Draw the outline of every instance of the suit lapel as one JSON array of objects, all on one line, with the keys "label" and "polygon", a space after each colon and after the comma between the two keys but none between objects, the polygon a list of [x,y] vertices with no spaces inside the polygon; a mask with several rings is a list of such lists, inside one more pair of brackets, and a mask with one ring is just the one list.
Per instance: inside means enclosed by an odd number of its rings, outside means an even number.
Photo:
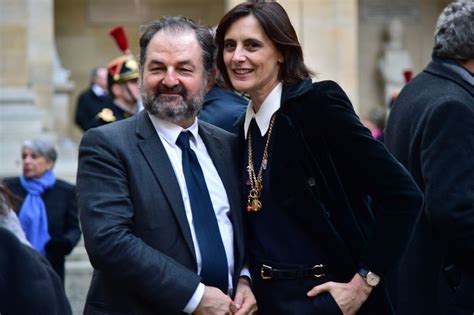
[{"label": "suit lapel", "polygon": [[193,242],[185,210],[179,185],[177,179],[166,151],[150,120],[145,110],[138,114],[137,135],[142,139],[138,141],[138,145],[144,157],[164,192],[165,196],[174,212],[186,242],[195,260],[196,258]]}]

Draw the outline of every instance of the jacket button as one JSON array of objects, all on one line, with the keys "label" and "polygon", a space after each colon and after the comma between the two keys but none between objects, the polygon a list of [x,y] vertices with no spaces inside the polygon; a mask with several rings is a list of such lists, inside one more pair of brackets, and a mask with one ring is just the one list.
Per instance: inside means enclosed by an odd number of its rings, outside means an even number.
[{"label": "jacket button", "polygon": [[316,182],[314,178],[312,177],[308,179],[307,182],[310,187],[312,187],[316,186]]}]

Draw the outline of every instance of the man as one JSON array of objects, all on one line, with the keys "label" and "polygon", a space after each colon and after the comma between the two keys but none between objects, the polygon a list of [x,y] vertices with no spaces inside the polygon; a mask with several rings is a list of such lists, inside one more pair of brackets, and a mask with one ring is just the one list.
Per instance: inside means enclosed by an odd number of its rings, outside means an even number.
[{"label": "man", "polygon": [[90,74],[90,87],[79,96],[75,115],[75,123],[84,131],[88,130],[95,119],[97,114],[112,101],[107,92],[107,69],[104,67],[97,67],[92,70]]},{"label": "man", "polygon": [[91,124],[91,127],[96,127],[127,118],[133,115],[136,111],[137,105],[140,99],[140,95],[138,81],[139,74],[138,71],[138,64],[135,59],[130,53],[127,53],[114,59],[108,64],[107,71],[108,90],[113,100],[108,106],[103,108],[96,116]]},{"label": "man", "polygon": [[129,119],[91,130],[84,135],[80,149],[77,182],[78,200],[85,243],[94,271],[85,307],[85,314],[121,313],[140,314],[179,314],[183,312],[198,314],[246,314],[255,312],[256,304],[246,276],[239,277],[244,261],[238,174],[234,136],[216,127],[197,120],[196,116],[202,104],[213,63],[214,47],[212,36],[208,30],[183,17],[165,17],[148,25],[140,39],[140,85],[145,110]]},{"label": "man", "polygon": [[230,90],[225,87],[225,84],[218,74],[214,85],[205,96],[204,102],[201,110],[199,114],[199,119],[207,122],[224,129],[234,134],[238,134],[238,127],[236,124],[238,118],[244,114],[247,108],[248,100],[235,92]]},{"label": "man", "polygon": [[461,1],[452,3],[445,8],[437,22],[431,63],[402,90],[393,107],[387,124],[385,144],[409,170],[425,194],[425,205],[414,238],[400,270],[396,281],[390,282],[399,298],[398,313],[406,315],[440,314],[447,315],[474,314],[474,308],[474,44],[474,1]]}]

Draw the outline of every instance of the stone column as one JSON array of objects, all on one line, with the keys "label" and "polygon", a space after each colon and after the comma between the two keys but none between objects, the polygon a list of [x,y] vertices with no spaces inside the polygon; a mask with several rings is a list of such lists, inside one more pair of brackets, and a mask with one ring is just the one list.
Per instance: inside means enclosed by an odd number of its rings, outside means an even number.
[{"label": "stone column", "polygon": [[28,75],[28,84],[35,94],[36,99],[35,102],[38,107],[48,112],[43,123],[46,131],[52,131],[54,128],[54,121],[49,113],[52,113],[53,90],[52,77],[54,39],[53,0],[26,0],[28,17],[27,21],[28,35],[27,60],[26,60]]}]

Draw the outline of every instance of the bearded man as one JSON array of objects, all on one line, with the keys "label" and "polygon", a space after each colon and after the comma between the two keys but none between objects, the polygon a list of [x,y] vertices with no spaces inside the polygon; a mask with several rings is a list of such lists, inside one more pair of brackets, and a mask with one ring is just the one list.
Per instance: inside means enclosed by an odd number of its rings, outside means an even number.
[{"label": "bearded man", "polygon": [[200,121],[196,118],[211,79],[215,46],[209,29],[198,25],[183,17],[165,17],[148,25],[140,39],[140,87],[145,110],[129,119],[90,130],[83,137],[79,152],[79,165],[77,179],[77,196],[86,249],[95,270],[85,306],[84,314],[180,314],[184,313],[205,314],[249,314],[256,311],[256,303],[249,286],[248,271],[244,266],[244,243],[242,233],[241,211],[242,207],[239,192],[236,140],[230,133]]}]

